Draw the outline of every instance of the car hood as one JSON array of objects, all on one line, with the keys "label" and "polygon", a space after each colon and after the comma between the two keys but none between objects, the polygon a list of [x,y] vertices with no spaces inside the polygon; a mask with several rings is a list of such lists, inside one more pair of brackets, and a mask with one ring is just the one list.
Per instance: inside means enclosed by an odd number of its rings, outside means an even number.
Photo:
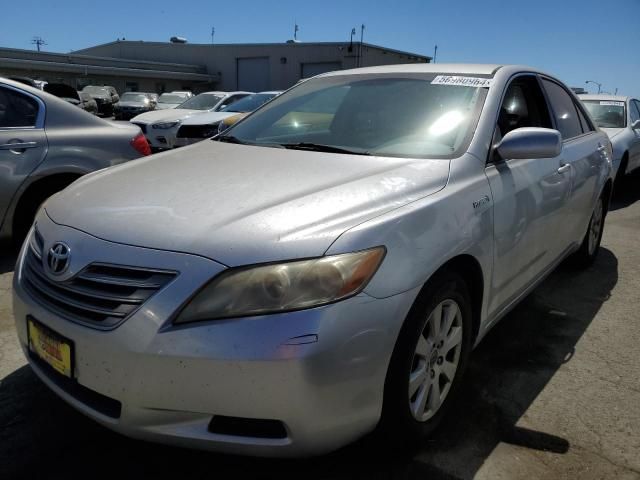
[{"label": "car hood", "polygon": [[171,103],[157,103],[156,109],[159,110],[175,109],[176,107],[180,105],[180,103],[173,104]]},{"label": "car hood", "polygon": [[298,258],[321,256],[344,231],[376,216],[438,191],[447,184],[450,160],[415,160],[335,154],[231,144],[205,140],[195,145],[152,156],[85,176],[46,202],[45,211],[54,222],[74,228],[106,240],[131,245],[196,254],[233,266]]},{"label": "car hood", "polygon": [[145,108],[147,108],[148,106],[149,105],[143,102],[133,101],[121,101],[117,104],[121,107]]},{"label": "car hood", "polygon": [[602,129],[608,136],[610,140],[611,140],[625,130],[624,128],[602,128]]},{"label": "car hood", "polygon": [[170,121],[180,120],[197,113],[201,113],[201,110],[181,109],[168,109],[166,110],[156,110],[144,113],[137,116],[131,120],[134,122],[148,123],[146,124],[155,123],[161,121],[165,122]]},{"label": "car hood", "polygon": [[226,118],[236,115],[236,112],[201,112],[191,116],[183,121],[183,125],[206,125],[218,122]]}]

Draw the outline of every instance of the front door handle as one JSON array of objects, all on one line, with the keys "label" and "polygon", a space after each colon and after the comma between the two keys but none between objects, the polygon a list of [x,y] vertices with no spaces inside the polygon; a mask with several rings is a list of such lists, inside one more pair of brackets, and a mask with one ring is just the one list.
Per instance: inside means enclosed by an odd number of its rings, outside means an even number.
[{"label": "front door handle", "polygon": [[570,171],[571,167],[571,165],[569,164],[563,164],[565,165],[561,165],[557,170],[558,175],[559,174],[563,174]]},{"label": "front door handle", "polygon": [[37,147],[37,142],[30,141],[32,142],[11,142],[3,144],[0,144],[0,150],[22,150]]}]

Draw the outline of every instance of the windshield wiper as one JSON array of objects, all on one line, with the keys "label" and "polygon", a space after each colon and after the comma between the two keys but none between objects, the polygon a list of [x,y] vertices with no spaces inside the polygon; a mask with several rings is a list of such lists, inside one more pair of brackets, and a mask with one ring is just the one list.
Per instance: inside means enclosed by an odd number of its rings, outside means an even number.
[{"label": "windshield wiper", "polygon": [[214,140],[222,142],[238,144],[247,145],[253,145],[249,142],[247,142],[240,139],[234,136],[230,135],[222,135],[213,138]]},{"label": "windshield wiper", "polygon": [[371,155],[368,151],[358,150],[353,150],[345,148],[328,145],[314,143],[308,142],[300,142],[296,143],[285,143],[279,144],[283,147],[289,149],[305,150],[321,152],[336,153],[348,154],[357,155],[364,155],[368,156]]}]

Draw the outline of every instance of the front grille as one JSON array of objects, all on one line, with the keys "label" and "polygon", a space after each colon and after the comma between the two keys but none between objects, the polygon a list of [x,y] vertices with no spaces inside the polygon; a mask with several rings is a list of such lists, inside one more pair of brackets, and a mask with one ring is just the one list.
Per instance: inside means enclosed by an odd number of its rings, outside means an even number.
[{"label": "front grille", "polygon": [[49,278],[44,269],[42,257],[42,238],[36,230],[25,257],[22,279],[22,284],[26,291],[38,302],[59,315],[72,321],[103,329],[113,328],[123,322],[142,306],[152,296],[171,281],[177,274],[176,272],[98,263],[92,263],[72,278],[64,281],[56,281]]},{"label": "front grille", "polygon": [[217,134],[217,125],[184,125],[179,128],[177,133],[177,137],[182,138],[208,138],[213,136]]},{"label": "front grille", "polygon": [[146,134],[147,132],[147,125],[142,123],[131,122],[135,125],[139,126],[142,132],[142,133]]}]

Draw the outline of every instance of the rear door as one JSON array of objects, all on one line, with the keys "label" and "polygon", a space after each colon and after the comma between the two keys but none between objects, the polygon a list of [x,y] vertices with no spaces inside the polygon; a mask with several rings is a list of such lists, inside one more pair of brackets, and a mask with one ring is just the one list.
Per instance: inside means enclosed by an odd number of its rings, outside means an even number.
[{"label": "rear door", "polygon": [[[494,273],[492,283],[491,311],[501,311],[527,289],[558,257],[565,243],[556,233],[564,219],[564,211],[571,188],[571,177],[568,168],[564,167],[562,157],[519,159],[500,158],[495,150],[485,170],[491,189],[494,201]],[[554,128],[538,78],[531,73],[517,77],[511,81],[504,95],[494,135],[494,146],[507,133],[518,128],[527,127]]]},{"label": "rear door", "polygon": [[600,177],[603,171],[603,166],[606,162],[605,149],[607,139],[604,133],[597,132],[588,120],[577,100],[558,82],[550,78],[543,77],[542,82],[557,129],[562,134],[563,146],[561,156],[563,164],[570,166],[570,171],[566,173],[572,177],[572,188],[563,219],[554,234],[555,238],[562,239],[565,249],[572,242],[581,241],[586,231],[602,182]]},{"label": "rear door", "polygon": [[47,143],[44,130],[45,108],[44,103],[37,97],[25,91],[8,85],[0,84],[0,223],[4,223],[7,210],[16,192],[24,181],[45,157],[47,149]]}]

